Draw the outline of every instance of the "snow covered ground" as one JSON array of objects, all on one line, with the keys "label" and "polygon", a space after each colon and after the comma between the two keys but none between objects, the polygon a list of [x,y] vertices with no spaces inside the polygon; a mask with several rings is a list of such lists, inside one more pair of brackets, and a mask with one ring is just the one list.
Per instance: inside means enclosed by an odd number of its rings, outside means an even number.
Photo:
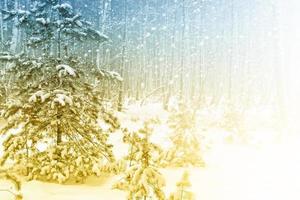
[{"label": "snow covered ground", "polygon": [[[206,168],[189,168],[192,190],[196,195],[196,200],[281,200],[285,199],[292,200],[300,200],[300,157],[298,153],[300,149],[300,137],[295,134],[279,142],[265,142],[259,145],[223,142],[216,139],[225,134],[217,135],[218,129],[205,130],[211,133],[211,139],[215,145],[205,151],[204,157],[206,162]],[[120,177],[116,176],[105,176],[100,178],[89,178],[85,184],[62,185],[51,183],[45,183],[37,181],[24,182],[22,190],[24,196],[24,200],[120,200],[126,199],[126,193],[116,190],[111,189],[112,184]],[[157,136],[163,132],[167,134],[168,128],[163,124],[166,117],[159,105],[152,105],[151,108],[140,108],[134,107],[128,108],[126,115],[132,117],[137,115],[142,118],[150,118],[159,116],[162,122],[160,126],[156,128],[153,140],[164,142],[165,140]],[[167,184],[165,190],[167,194],[175,190],[176,184],[185,169],[162,169],[161,171],[165,176]],[[4,191],[0,191],[0,200],[8,200],[13,199],[10,194]],[[111,138],[114,143],[119,143],[122,137],[118,133]],[[127,121],[126,126],[131,127],[133,129],[138,126],[132,119]],[[117,154],[121,155],[126,151],[126,147],[122,146],[116,150]],[[6,181],[0,181],[0,188],[4,189],[8,187]],[[263,134],[264,130],[255,130],[258,134]],[[125,115],[120,115],[123,121],[126,121]]]},{"label": "snow covered ground", "polygon": [[[268,199],[277,200],[287,199],[292,200],[298,200],[300,197],[300,176],[299,172],[300,162],[300,157],[297,152],[298,144],[288,145],[283,144],[271,145],[260,149],[249,147],[228,144],[210,152],[207,158],[208,163],[206,168],[195,169],[190,169],[191,174],[192,190],[197,194],[197,200],[222,200],[226,199],[235,200],[264,200]],[[87,199],[92,200],[106,199],[119,200],[125,199],[126,194],[120,191],[111,189],[111,186],[119,177],[104,177],[102,178],[91,178],[83,185],[61,185],[50,183],[45,183],[34,181],[24,183],[22,190],[24,194],[25,200],[83,200]],[[164,169],[162,171],[167,180],[167,184],[166,191],[169,192],[175,190],[175,183],[180,179],[183,169]],[[7,200],[11,199],[8,194],[4,192],[0,192],[0,199]]]}]

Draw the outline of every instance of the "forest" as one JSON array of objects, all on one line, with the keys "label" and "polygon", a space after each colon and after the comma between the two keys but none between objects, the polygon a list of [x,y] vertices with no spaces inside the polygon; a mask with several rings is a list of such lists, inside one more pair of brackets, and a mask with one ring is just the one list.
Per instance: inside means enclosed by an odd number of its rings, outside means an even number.
[{"label": "forest", "polygon": [[288,3],[282,0],[57,0],[0,0],[0,200],[98,200],[220,200],[229,199],[234,200],[299,199],[299,179],[297,169],[300,165],[300,157],[296,155],[300,141],[298,117],[300,95],[298,57],[300,46],[298,23],[300,4],[297,0],[292,0]]}]

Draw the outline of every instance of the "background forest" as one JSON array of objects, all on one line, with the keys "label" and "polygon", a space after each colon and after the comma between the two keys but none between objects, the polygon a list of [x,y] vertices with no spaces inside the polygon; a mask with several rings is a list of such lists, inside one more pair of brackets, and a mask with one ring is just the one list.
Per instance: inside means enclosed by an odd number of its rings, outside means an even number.
[{"label": "background forest", "polygon": [[[21,200],[45,199],[58,200],[79,199],[179,200],[218,199],[279,199],[287,194],[296,194],[299,188],[296,179],[293,186],[281,185],[289,178],[294,180],[294,173],[299,165],[300,158],[292,156],[299,143],[299,127],[297,118],[300,95],[298,73],[299,29],[297,25],[299,3],[294,0],[289,3],[277,0],[45,0],[0,0],[0,144],[0,198]],[[283,169],[289,172],[274,175]]]},{"label": "background forest", "polygon": [[[80,13],[92,24],[95,29],[108,36],[110,41],[98,45],[90,42],[80,43],[75,39],[68,41],[70,48],[70,54],[77,54],[84,60],[113,71],[119,72],[124,79],[124,96],[139,100],[151,95],[163,99],[178,95],[197,101],[211,98],[212,103],[217,104],[221,101],[241,102],[245,105],[267,103],[278,100],[277,96],[281,91],[274,91],[274,85],[280,90],[279,83],[276,79],[280,66],[274,64],[280,62],[279,51],[279,26],[276,13],[276,6],[266,1],[262,2],[244,1],[194,1],[190,0],[180,1],[166,0],[162,1],[102,0],[92,0],[88,1],[63,1],[70,3],[76,12]],[[38,57],[42,52],[26,47],[26,34],[17,28],[14,23],[1,21],[1,48],[13,52],[20,52],[27,48],[30,55]],[[4,9],[23,9],[29,7],[31,1],[13,0],[3,0],[0,5]],[[58,48],[54,46],[51,50],[55,52]],[[66,54],[62,46],[62,55]]]}]

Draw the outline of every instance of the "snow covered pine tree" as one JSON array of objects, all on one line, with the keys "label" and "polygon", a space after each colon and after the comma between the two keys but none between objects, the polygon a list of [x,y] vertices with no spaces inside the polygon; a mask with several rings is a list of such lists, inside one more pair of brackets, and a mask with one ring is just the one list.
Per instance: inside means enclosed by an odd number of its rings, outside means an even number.
[{"label": "snow covered pine tree", "polygon": [[144,127],[137,132],[137,133],[125,135],[123,140],[130,145],[129,149],[129,154],[127,158],[130,163],[130,165],[125,174],[124,178],[113,186],[116,190],[117,189],[128,191],[128,200],[141,200],[152,199],[155,197],[159,200],[165,200],[165,195],[162,189],[165,185],[165,181],[162,175],[155,166],[155,162],[152,155],[156,149],[156,145],[150,142],[149,138],[152,131],[149,126],[147,122],[145,122]]},{"label": "snow covered pine tree", "polygon": [[[34,0],[31,5],[29,10],[3,10],[5,20],[18,19],[18,24],[26,33],[29,47],[43,50],[40,56],[36,58],[36,53],[30,56],[30,51],[17,55],[13,55],[5,62],[10,62],[10,68],[6,70],[5,76],[10,76],[11,85],[8,89],[9,95],[6,102],[3,117],[9,122],[1,129],[0,134],[4,136],[4,154],[1,159],[1,164],[5,165],[8,161],[12,161],[14,168],[24,174],[28,175],[29,179],[35,179],[55,181],[62,183],[68,180],[81,180],[90,175],[99,175],[99,168],[105,164],[114,161],[114,157],[112,153],[112,145],[108,144],[109,133],[119,126],[117,119],[112,115],[112,110],[103,104],[96,79],[103,78],[115,81],[122,81],[121,77],[117,73],[108,71],[91,69],[93,65],[87,68],[86,64],[77,59],[74,51],[72,57],[66,54],[62,59],[60,49],[61,45],[68,45],[67,40],[73,38],[79,41],[93,40],[97,44],[108,40],[108,38],[92,28],[90,24],[79,15],[74,13],[72,6],[66,3],[61,4],[56,0]],[[107,131],[102,130],[97,122],[100,118],[107,122],[112,127]],[[56,52],[52,51],[55,46]],[[57,52],[55,57],[52,53]]]},{"label": "snow covered pine tree", "polygon": [[172,130],[172,133],[170,138],[173,144],[169,150],[165,152],[162,152],[160,160],[163,167],[167,166],[184,167],[189,165],[198,166],[203,166],[204,162],[201,156],[200,141],[195,132],[195,128],[196,120],[194,111],[190,109],[185,105],[180,102],[179,109],[174,111],[171,115],[169,121],[169,125]]},{"label": "snow covered pine tree", "polygon": [[180,181],[176,184],[177,188],[177,190],[173,193],[170,196],[169,200],[195,200],[195,195],[187,189],[192,186],[189,180],[189,175],[188,171],[185,171]]}]

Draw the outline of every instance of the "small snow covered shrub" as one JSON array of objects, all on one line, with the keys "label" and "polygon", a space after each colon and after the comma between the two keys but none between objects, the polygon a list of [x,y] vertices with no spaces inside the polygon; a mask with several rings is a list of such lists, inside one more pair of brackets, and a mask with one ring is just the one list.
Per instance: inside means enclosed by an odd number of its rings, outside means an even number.
[{"label": "small snow covered shrub", "polygon": [[[140,150],[143,139],[140,135],[148,134],[148,137],[150,137],[152,133],[152,129],[147,125],[137,131],[133,132],[128,132],[127,128],[123,130],[124,135],[123,137],[123,141],[124,143],[129,145],[129,149],[128,153],[124,158],[124,160],[128,162],[128,166],[130,167],[135,163],[139,162],[139,159],[141,159],[141,154]],[[151,142],[149,142],[148,147],[150,150],[151,157],[153,162],[157,165],[157,160],[162,151],[160,147],[157,145]],[[149,122],[150,121],[145,122],[148,124]]]},{"label": "small snow covered shrub", "polygon": [[246,140],[245,119],[244,110],[236,106],[230,105],[228,105],[226,109],[224,111],[222,120],[219,123],[220,128],[221,128],[227,131],[231,134],[231,137],[239,140],[244,141]]},{"label": "small snow covered shrub", "polygon": [[7,192],[13,195],[15,200],[21,200],[23,199],[23,195],[21,193],[21,183],[19,179],[14,175],[7,170],[2,168],[0,170],[0,180],[6,180],[12,183],[13,185],[13,190],[9,189],[0,188],[0,192]]},{"label": "small snow covered shrub", "polygon": [[200,141],[196,131],[196,125],[195,112],[192,110],[187,108],[185,105],[181,104],[179,109],[170,114],[169,125],[172,130],[170,138],[171,142],[172,140],[172,145],[168,151],[163,151],[160,158],[160,162],[162,166],[170,166],[181,167],[190,165],[197,166],[203,166],[204,164],[201,154]]},{"label": "small snow covered shrub", "polygon": [[121,159],[122,160],[116,160],[112,162],[107,162],[98,166],[97,167],[96,171],[98,171],[102,173],[112,174],[116,175],[122,173],[124,173],[126,171],[127,167],[125,160]]},{"label": "small snow covered shrub", "polygon": [[185,171],[180,181],[176,184],[177,188],[175,192],[170,195],[169,200],[195,200],[195,196],[192,192],[187,189],[192,186],[189,180],[189,173],[186,171]]},{"label": "small snow covered shrub", "polygon": [[149,138],[151,133],[151,130],[145,122],[145,126],[136,133],[124,136],[124,141],[130,144],[129,156],[125,159],[129,160],[129,167],[126,171],[124,177],[117,183],[113,187],[117,189],[123,190],[128,192],[127,200],[137,200],[141,199],[145,200],[154,198],[160,200],[164,200],[165,196],[162,189],[165,185],[165,181],[164,178],[156,166],[155,158],[153,160],[153,153],[155,153],[155,145],[150,142]]}]

